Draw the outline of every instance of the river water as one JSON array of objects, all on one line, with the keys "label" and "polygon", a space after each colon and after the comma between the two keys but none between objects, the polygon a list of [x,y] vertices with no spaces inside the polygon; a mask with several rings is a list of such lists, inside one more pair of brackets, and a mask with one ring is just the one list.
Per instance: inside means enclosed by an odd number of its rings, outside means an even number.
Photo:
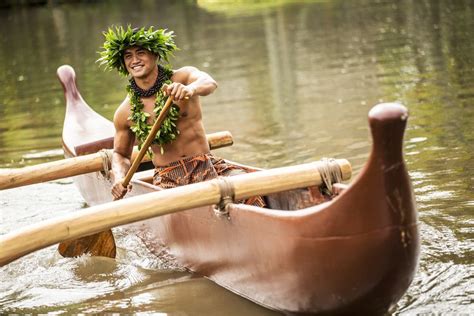
[{"label": "river water", "polygon": [[[125,94],[125,80],[115,73],[102,71],[95,62],[102,39],[101,32],[113,24],[153,25],[174,30],[179,50],[172,60],[173,66],[193,65],[211,74],[219,83],[218,91],[202,100],[207,132],[230,130],[236,143],[231,147],[217,150],[216,154],[244,163],[265,168],[302,163],[329,157],[350,159],[356,176],[367,158],[371,143],[366,114],[378,102],[399,102],[409,107],[410,117],[404,143],[405,156],[415,191],[422,241],[419,267],[413,283],[394,310],[394,314],[409,315],[421,313],[458,314],[474,313],[474,192],[474,39],[474,1],[425,0],[285,1],[234,2],[198,1],[142,1],[107,1],[0,10],[0,168],[13,168],[61,159],[61,134],[65,105],[55,71],[63,63],[75,67],[81,94],[95,110],[110,119]],[[180,271],[169,271],[132,236],[121,235],[118,229],[119,260],[84,257],[73,259],[61,258],[52,247],[36,252],[0,269],[0,313],[92,313],[109,312],[184,315],[269,315],[274,313],[237,296],[205,279]],[[0,192],[0,235],[20,227],[87,207],[70,179],[56,181]]]}]

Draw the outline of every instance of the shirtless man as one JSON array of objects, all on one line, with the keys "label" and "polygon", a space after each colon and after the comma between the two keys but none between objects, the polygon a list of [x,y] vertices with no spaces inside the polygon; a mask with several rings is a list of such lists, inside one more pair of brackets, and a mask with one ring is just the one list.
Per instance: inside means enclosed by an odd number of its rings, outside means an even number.
[{"label": "shirtless man", "polygon": [[[167,60],[167,55],[176,48],[171,35],[163,30],[142,29],[133,31],[130,27],[124,32],[109,30],[100,60],[110,68],[117,68],[120,73],[131,76],[128,95],[116,111],[114,118],[114,124],[116,129],[112,167],[114,178],[112,193],[114,199],[121,199],[129,189],[123,186],[122,181],[131,165],[131,155],[137,134],[131,130],[138,124],[131,118],[137,110],[137,102],[143,104],[143,112],[148,114],[147,125],[153,125],[155,118],[154,108],[162,90],[163,97],[173,97],[173,103],[179,107],[179,117],[175,123],[179,135],[169,143],[151,145],[155,167],[154,184],[166,188],[213,179],[220,175],[228,175],[233,168],[226,164],[224,160],[215,158],[210,151],[202,120],[200,97],[211,94],[217,87],[216,81],[208,74],[189,65],[173,71],[156,64],[162,59]],[[264,206],[260,196],[248,200],[249,204]]]},{"label": "shirtless man", "polygon": [[[182,158],[195,156],[201,154],[209,153],[210,150],[202,121],[201,106],[199,96],[207,96],[217,88],[217,83],[206,73],[201,71],[194,67],[187,66],[174,71],[171,78],[172,84],[163,84],[163,90],[167,96],[172,96],[175,104],[179,106],[180,117],[177,123],[177,127],[180,132],[179,136],[170,144],[163,145],[163,154],[159,145],[152,145],[153,157],[153,164],[157,167],[164,167]],[[114,117],[114,123],[116,130],[114,141],[114,150],[112,162],[112,168],[115,178],[115,182],[112,192],[115,199],[121,198],[127,191],[120,183],[130,167],[130,159],[136,135],[131,131],[130,112],[130,99],[128,95],[117,110]],[[140,47],[129,47],[124,52],[124,61],[126,68],[139,87],[144,90],[150,89],[158,77],[157,56],[147,50]],[[155,95],[140,98],[144,105],[144,111],[150,114],[148,122],[151,126],[155,118],[153,111],[155,100]]]}]

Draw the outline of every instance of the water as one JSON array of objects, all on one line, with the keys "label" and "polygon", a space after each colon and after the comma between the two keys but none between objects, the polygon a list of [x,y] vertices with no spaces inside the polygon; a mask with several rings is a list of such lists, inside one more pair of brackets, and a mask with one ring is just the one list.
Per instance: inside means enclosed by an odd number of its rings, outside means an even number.
[{"label": "water", "polygon": [[[414,186],[419,213],[422,243],[419,269],[411,286],[398,305],[395,314],[410,315],[420,313],[460,314],[474,313],[474,256],[473,252],[474,220],[474,133],[472,126],[474,115],[474,1],[385,1],[381,0],[240,2],[232,4],[214,4],[204,1],[185,1],[171,4],[144,0],[134,2],[116,1],[1,10],[0,71],[0,168],[10,168],[61,159],[61,133],[64,111],[62,91],[54,72],[62,64],[72,64],[78,75],[79,88],[87,102],[109,119],[124,96],[125,80],[114,73],[101,71],[95,62],[102,39],[101,32],[112,24],[155,25],[175,30],[180,50],[172,61],[174,66],[193,65],[211,74],[220,83],[217,92],[203,99],[206,132],[230,130],[236,144],[215,153],[241,162],[265,168],[308,162],[325,157],[348,158],[358,174],[368,155],[370,141],[366,117],[370,107],[379,102],[394,101],[406,104],[411,114],[405,138],[405,155]],[[118,231],[119,260],[83,257],[78,259],[62,259],[52,247],[39,251],[0,269],[0,310],[5,313],[98,312],[228,315],[265,315],[273,313],[214,285],[211,281],[178,271],[168,271],[131,236],[122,236]],[[83,208],[84,202],[69,178],[58,181],[0,192],[1,221],[0,235],[25,225]]]}]

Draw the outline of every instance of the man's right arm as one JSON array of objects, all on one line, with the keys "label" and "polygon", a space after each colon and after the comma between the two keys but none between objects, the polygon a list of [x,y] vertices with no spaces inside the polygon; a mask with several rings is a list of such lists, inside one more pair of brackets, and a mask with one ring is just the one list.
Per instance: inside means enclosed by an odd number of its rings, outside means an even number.
[{"label": "man's right arm", "polygon": [[130,130],[128,118],[129,116],[129,107],[128,102],[126,99],[117,110],[114,116],[114,124],[116,132],[114,138],[114,150],[112,160],[112,169],[114,177],[114,183],[112,189],[112,194],[115,200],[121,199],[127,193],[127,188],[123,187],[122,181],[129,169],[131,164],[131,156],[135,139],[134,133]]}]

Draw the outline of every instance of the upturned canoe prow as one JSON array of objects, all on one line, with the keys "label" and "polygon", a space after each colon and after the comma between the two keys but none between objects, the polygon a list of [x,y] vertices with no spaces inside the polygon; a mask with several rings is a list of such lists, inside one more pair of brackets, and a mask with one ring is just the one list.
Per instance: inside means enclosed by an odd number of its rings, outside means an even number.
[{"label": "upturned canoe prow", "polygon": [[[305,306],[295,306],[287,312],[292,313],[296,310],[312,310],[315,314],[358,315],[380,315],[391,309],[406,291],[413,279],[419,259],[419,238],[417,214],[413,190],[403,157],[403,137],[408,117],[408,111],[403,105],[392,103],[377,104],[369,113],[369,123],[373,140],[372,148],[368,161],[358,176],[339,197],[330,202],[309,208],[306,212],[313,212],[300,227],[307,226],[320,231],[311,233],[312,238],[319,238],[321,243],[326,240],[326,246],[315,247],[313,253],[326,258],[316,266],[328,275],[339,276],[327,278],[324,274],[318,275],[311,281],[323,283],[330,296],[323,293],[315,297],[313,302]],[[333,245],[328,250],[327,245]]]},{"label": "upturned canoe prow", "polygon": [[79,91],[76,81],[76,75],[74,69],[68,65],[62,65],[57,70],[57,76],[63,88],[66,102],[66,111],[62,138],[63,142],[63,148],[68,158],[76,155],[74,146],[95,141],[106,138],[110,139],[114,136],[115,130],[112,122],[95,112],[86,102]]},{"label": "upturned canoe prow", "polygon": [[[74,157],[78,155],[74,147],[79,145],[92,142],[103,139],[110,139],[114,136],[115,130],[113,123],[94,111],[86,102],[81,95],[77,86],[76,79],[76,75],[74,69],[68,65],[62,65],[57,70],[57,76],[63,88],[66,102],[66,108],[62,136],[62,145],[64,152],[66,158]],[[110,188],[99,179],[101,173],[97,172],[74,177],[74,181],[89,206],[101,203],[113,201],[110,192]]]},{"label": "upturned canoe prow", "polygon": [[372,150],[368,165],[375,164],[382,172],[384,181],[383,186],[385,188],[386,198],[390,206],[393,221],[401,225],[408,225],[417,222],[417,213],[415,209],[416,204],[410,179],[403,156],[403,138],[408,119],[408,112],[407,108],[400,104],[394,103],[384,103],[373,107],[369,113],[369,122],[371,129],[373,141]]},{"label": "upturned canoe prow", "polygon": [[57,75],[63,88],[64,95],[67,103],[68,102],[74,101],[78,102],[83,101],[82,97],[77,89],[76,76],[74,69],[68,65],[61,65],[57,70]]},{"label": "upturned canoe prow", "polygon": [[403,163],[403,137],[408,118],[408,110],[403,105],[396,103],[384,103],[374,106],[369,112],[369,122],[371,129],[373,141],[373,154],[383,158],[384,164],[388,166],[394,164]]}]

